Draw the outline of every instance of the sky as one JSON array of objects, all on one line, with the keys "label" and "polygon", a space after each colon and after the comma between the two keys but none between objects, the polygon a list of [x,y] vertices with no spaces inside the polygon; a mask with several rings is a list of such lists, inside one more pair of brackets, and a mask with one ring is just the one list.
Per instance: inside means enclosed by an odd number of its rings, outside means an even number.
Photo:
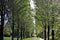
[{"label": "sky", "polygon": [[33,11],[31,11],[33,22],[35,26],[35,17],[34,17],[36,13],[34,12],[36,12],[35,9],[35,5],[34,0],[30,0],[30,5],[32,10],[33,8]]},{"label": "sky", "polygon": [[31,9],[35,9],[35,5],[34,0],[30,0],[30,3]]},{"label": "sky", "polygon": [[[35,10],[35,5],[34,0],[30,0],[30,3],[31,9]],[[9,21],[8,20],[9,19],[4,20],[4,24],[5,24]],[[35,23],[35,19],[33,22]],[[33,12],[34,14],[36,13],[34,12]],[[1,15],[0,17],[1,19]],[[5,16],[6,18],[6,15]],[[34,18],[33,17],[33,19],[34,19]]]},{"label": "sky", "polygon": [[[4,24],[5,26],[8,21],[7,13],[6,15],[5,13],[4,20]],[[1,24],[1,15],[0,17],[0,26]]]}]

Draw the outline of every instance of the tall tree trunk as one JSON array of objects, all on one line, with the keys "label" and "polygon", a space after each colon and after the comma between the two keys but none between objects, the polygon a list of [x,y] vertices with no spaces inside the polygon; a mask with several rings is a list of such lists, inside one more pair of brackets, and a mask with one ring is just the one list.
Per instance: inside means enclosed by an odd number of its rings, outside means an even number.
[{"label": "tall tree trunk", "polygon": [[46,40],[46,24],[44,27],[44,40]]},{"label": "tall tree trunk", "polygon": [[14,40],[14,20],[12,20],[13,24],[12,22],[12,40]]},{"label": "tall tree trunk", "polygon": [[21,40],[23,40],[23,29],[22,28],[23,26],[21,24]]},{"label": "tall tree trunk", "polygon": [[0,40],[3,40],[3,32],[4,20],[4,12],[5,8],[4,4],[4,0],[0,0],[1,5],[0,3],[1,10],[0,8],[1,20],[0,31]]},{"label": "tall tree trunk", "polygon": [[12,40],[14,40],[14,8],[15,4],[14,6],[14,0],[11,0],[12,4],[11,3],[12,13]]},{"label": "tall tree trunk", "polygon": [[52,22],[52,40],[54,40],[54,17],[52,17],[53,21]]},{"label": "tall tree trunk", "polygon": [[18,15],[18,23],[17,34],[18,32],[17,36],[17,40],[19,40],[19,13]]},{"label": "tall tree trunk", "polygon": [[50,27],[48,23],[48,40],[49,40],[50,31]]},{"label": "tall tree trunk", "polygon": [[52,30],[52,40],[54,40],[54,30]]}]

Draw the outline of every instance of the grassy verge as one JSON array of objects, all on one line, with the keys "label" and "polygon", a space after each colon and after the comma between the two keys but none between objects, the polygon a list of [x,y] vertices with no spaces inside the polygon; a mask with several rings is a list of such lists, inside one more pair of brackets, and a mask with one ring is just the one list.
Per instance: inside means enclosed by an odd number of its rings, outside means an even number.
[{"label": "grassy verge", "polygon": [[[4,37],[4,40],[12,40],[12,38],[10,37]],[[25,38],[22,40],[33,40],[33,38]],[[39,40],[41,38],[36,38],[38,37],[34,38],[34,39]],[[17,38],[14,38],[14,40],[17,40]],[[20,39],[19,38],[19,40],[20,40]]]},{"label": "grassy verge", "polygon": [[[12,38],[10,37],[4,37],[4,40],[12,40]],[[18,39],[16,38],[14,38],[14,40]]]},{"label": "grassy verge", "polygon": [[[12,40],[12,38],[10,37],[4,37],[4,40]],[[25,38],[22,40],[32,40],[29,38]],[[14,40],[17,40],[17,38],[14,38]],[[20,40],[20,39],[19,38],[19,40]]]}]

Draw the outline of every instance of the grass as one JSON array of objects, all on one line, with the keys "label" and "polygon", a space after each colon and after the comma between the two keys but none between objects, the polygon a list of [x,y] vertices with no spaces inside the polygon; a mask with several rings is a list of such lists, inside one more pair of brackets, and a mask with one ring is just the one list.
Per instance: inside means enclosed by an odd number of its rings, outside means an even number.
[{"label": "grass", "polygon": [[[4,40],[12,40],[12,38],[10,37],[4,37]],[[14,38],[14,40],[18,39],[16,38]]]},{"label": "grass", "polygon": [[[4,37],[4,40],[12,40],[12,38],[10,37]],[[25,38],[22,40],[34,40],[31,38]],[[39,40],[39,38],[35,37],[36,40]],[[14,38],[14,40],[17,40],[17,38]],[[20,40],[20,39],[19,38],[19,40]]]},{"label": "grass", "polygon": [[[10,37],[4,37],[4,40],[12,40],[12,38]],[[22,40],[32,40],[29,38],[25,38]],[[17,38],[14,38],[14,40],[17,40]],[[20,40],[20,39],[19,38],[19,40]]]},{"label": "grass", "polygon": [[22,39],[25,40],[32,40],[29,38],[24,38],[26,39]]}]

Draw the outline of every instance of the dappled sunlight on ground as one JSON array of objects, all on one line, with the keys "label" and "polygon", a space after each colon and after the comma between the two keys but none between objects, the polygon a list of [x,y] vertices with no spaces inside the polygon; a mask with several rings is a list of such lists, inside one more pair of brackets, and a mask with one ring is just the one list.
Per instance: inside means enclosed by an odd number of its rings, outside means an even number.
[{"label": "dappled sunlight on ground", "polygon": [[43,40],[45,39],[34,37],[32,37],[31,40]]},{"label": "dappled sunlight on ground", "polygon": [[43,40],[45,39],[39,38],[39,40]]}]

